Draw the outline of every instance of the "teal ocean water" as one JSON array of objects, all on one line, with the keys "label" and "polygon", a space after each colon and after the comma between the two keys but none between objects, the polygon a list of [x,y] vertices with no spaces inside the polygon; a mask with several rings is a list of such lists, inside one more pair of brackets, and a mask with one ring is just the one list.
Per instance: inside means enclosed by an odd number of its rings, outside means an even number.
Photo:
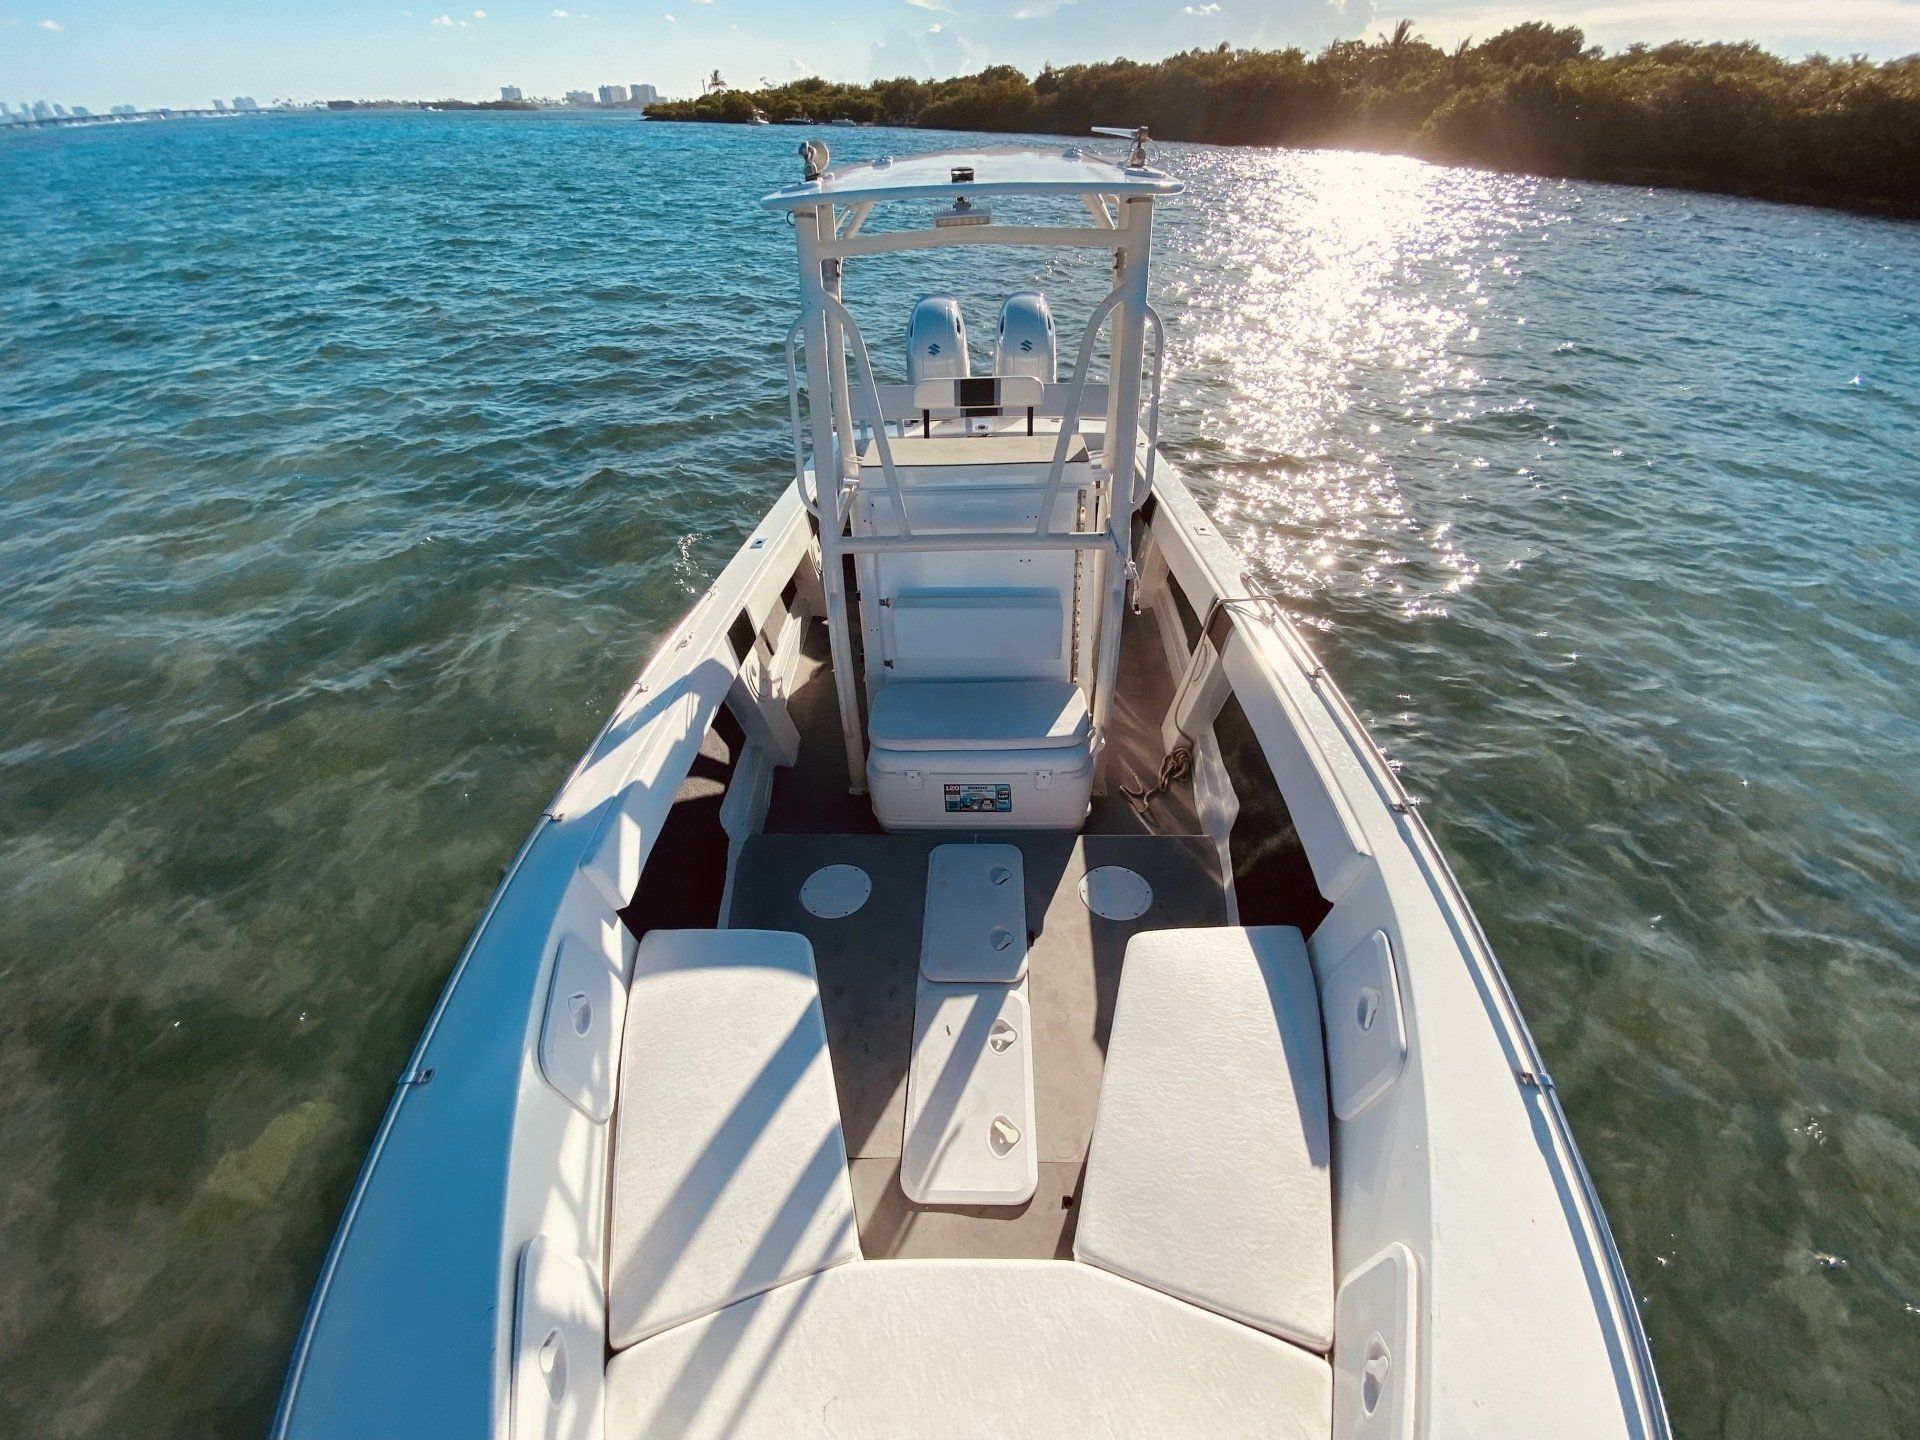
[{"label": "teal ocean water", "polygon": [[[496,874],[633,672],[783,484],[788,446],[779,344],[796,302],[787,230],[750,202],[793,172],[793,133],[543,117],[399,115],[156,125],[0,138],[0,1417],[18,1436],[247,1436],[263,1429],[316,1268],[398,1070]],[[1243,551],[1305,623],[1418,797],[1492,937],[1551,1064],[1641,1296],[1677,1430],[1684,1437],[1910,1436],[1920,1409],[1920,483],[1920,227],[1732,200],[1451,171],[1388,158],[1163,148],[1193,192],[1165,213],[1155,289],[1172,341],[1167,444]],[[959,291],[979,340],[1007,288],[1036,282],[1055,293],[1069,334],[1103,280],[1007,253]],[[893,366],[906,302],[945,279],[925,256],[851,273],[878,357]],[[850,156],[933,146],[932,135],[832,133]]]}]

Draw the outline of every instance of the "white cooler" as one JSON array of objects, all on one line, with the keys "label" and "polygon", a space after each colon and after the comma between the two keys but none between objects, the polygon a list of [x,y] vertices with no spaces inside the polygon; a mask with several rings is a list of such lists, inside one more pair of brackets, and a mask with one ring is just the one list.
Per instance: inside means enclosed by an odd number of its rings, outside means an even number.
[{"label": "white cooler", "polygon": [[1093,769],[1091,721],[1084,693],[1072,682],[1047,680],[993,681],[894,681],[879,692],[870,709],[867,781],[876,818],[887,830],[968,829],[1080,829],[1090,804]]}]

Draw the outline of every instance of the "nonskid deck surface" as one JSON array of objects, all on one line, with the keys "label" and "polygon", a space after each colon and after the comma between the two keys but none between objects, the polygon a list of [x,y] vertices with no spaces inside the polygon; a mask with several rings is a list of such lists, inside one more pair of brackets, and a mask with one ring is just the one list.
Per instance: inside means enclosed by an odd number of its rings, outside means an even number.
[{"label": "nonskid deck surface", "polygon": [[[732,927],[798,931],[813,947],[849,1156],[862,1248],[869,1258],[1001,1257],[1062,1259],[1070,1255],[1078,1190],[1095,1117],[1115,996],[1127,942],[1140,931],[1226,924],[1227,908],[1216,853],[1205,837],[995,831],[991,835],[763,834],[749,840],[739,859],[728,922]],[[935,846],[977,839],[1020,846],[1025,874],[1027,924],[1033,933],[1029,972],[1040,1184],[1032,1201],[1020,1208],[924,1208],[909,1201],[898,1184],[929,854]],[[1092,915],[1080,896],[1080,881],[1089,869],[1124,865],[1153,887],[1152,905],[1136,919],[1120,923]],[[800,887],[815,870],[834,864],[857,865],[872,879],[872,894],[857,912],[836,920],[814,917],[800,902]]]}]

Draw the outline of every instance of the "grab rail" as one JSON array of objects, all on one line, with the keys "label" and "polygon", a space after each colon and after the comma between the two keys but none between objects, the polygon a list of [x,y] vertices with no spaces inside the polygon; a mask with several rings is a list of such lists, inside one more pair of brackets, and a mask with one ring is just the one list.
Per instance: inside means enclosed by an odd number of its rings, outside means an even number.
[{"label": "grab rail", "polygon": [[1151,493],[1156,470],[1161,391],[1165,345],[1164,325],[1158,312],[1150,303],[1143,310],[1145,319],[1154,331],[1154,356],[1151,374],[1147,432],[1147,454],[1144,486],[1131,497],[1136,508]]},{"label": "grab rail", "polygon": [[[1124,291],[1116,286],[1098,305],[1088,320],[1075,361],[1074,377],[1060,405],[1062,421],[1032,533],[1035,537],[1058,533],[1049,527],[1063,482],[1067,456],[1077,435],[1090,377],[1092,353],[1102,326],[1124,297]],[[864,337],[856,320],[837,297],[822,293],[824,315],[840,324],[858,367],[861,400],[869,415],[863,418],[878,454],[886,488],[895,510],[902,539],[913,534],[887,430],[886,414]],[[796,482],[807,511],[820,520],[820,458],[815,456],[813,492],[809,495],[805,483],[805,453],[799,399],[799,371],[794,348],[807,320],[803,313],[788,330],[785,349]],[[1147,444],[1146,489],[1150,494],[1155,468],[1165,346],[1164,324],[1158,312],[1149,304],[1142,313],[1155,334],[1146,431]],[[1120,469],[1109,454],[1106,469],[1117,478]],[[1138,499],[1129,486],[1129,509]]]},{"label": "grab rail", "polygon": [[1124,297],[1124,291],[1116,285],[1095,309],[1086,326],[1075,362],[1075,376],[1049,469],[1034,531],[1036,535],[1046,533],[1063,480],[1066,460],[1072,441],[1079,433],[1079,410],[1088,381],[1093,347],[1101,327],[1108,316]]},{"label": "grab rail", "polygon": [[[877,387],[863,335],[851,314],[840,301],[831,295],[823,293],[821,297],[828,316],[842,326],[858,365],[863,390],[862,399],[870,405],[869,426],[880,461],[888,493],[894,504],[901,536],[909,536],[912,532],[889,440],[886,434]],[[819,474],[819,457],[815,456],[816,482]],[[836,474],[836,485],[843,478]]]},{"label": "grab rail", "polygon": [[790,418],[795,467],[795,486],[804,507],[816,521],[820,520],[818,501],[818,475],[816,470],[814,492],[809,496],[805,482],[806,467],[799,399],[799,383],[795,346],[805,322],[804,313],[794,321],[787,334],[785,345],[785,357],[789,386]]}]

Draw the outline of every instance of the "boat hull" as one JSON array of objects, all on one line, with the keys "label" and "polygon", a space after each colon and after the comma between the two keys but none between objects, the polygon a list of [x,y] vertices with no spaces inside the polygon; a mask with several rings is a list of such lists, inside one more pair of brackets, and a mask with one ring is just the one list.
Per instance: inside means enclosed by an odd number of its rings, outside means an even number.
[{"label": "boat hull", "polygon": [[[1392,956],[1404,1054],[1346,1086],[1335,1073],[1335,1271],[1345,1295],[1334,1333],[1336,1435],[1356,1433],[1350,1412],[1371,1343],[1401,1313],[1415,1436],[1664,1436],[1666,1425],[1646,1343],[1615,1245],[1545,1068],[1471,909],[1410,799],[1325,668],[1277,604],[1265,598],[1171,465],[1159,460],[1139,540],[1141,618],[1177,675],[1204,642],[1231,707],[1195,747],[1194,811],[1220,853],[1241,924],[1258,924],[1270,891],[1248,836],[1275,815],[1297,835],[1312,892],[1311,960],[1324,996],[1374,944]],[[532,1241],[581,1260],[581,1307],[594,1307],[608,1239],[607,1181],[612,1129],[551,1083],[541,1059],[555,965],[568,946],[624,975],[652,906],[684,903],[664,862],[681,791],[716,723],[738,726],[720,822],[750,834],[765,814],[776,768],[795,759],[792,686],[807,625],[822,613],[817,547],[798,493],[789,488],[650,660],[508,866],[404,1070],[324,1263],[288,1372],[274,1435],[340,1437],[406,1432],[509,1436],[517,1276]]]}]

